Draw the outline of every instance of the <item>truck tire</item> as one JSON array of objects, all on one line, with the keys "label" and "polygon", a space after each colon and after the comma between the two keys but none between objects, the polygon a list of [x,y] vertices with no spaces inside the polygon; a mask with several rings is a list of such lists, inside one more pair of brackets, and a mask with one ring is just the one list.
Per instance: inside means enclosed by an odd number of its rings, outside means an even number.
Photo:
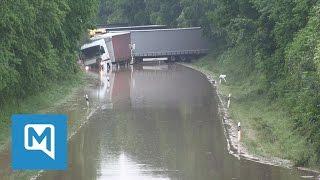
[{"label": "truck tire", "polygon": [[186,56],[180,56],[181,61],[184,62],[186,61]]},{"label": "truck tire", "polygon": [[176,61],[176,57],[175,56],[171,56],[170,59],[171,62],[175,62]]}]

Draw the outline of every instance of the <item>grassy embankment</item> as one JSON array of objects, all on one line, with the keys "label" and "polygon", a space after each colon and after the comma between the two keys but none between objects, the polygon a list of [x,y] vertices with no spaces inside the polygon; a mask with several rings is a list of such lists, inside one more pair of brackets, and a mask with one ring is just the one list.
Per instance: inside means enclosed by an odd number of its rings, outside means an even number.
[{"label": "grassy embankment", "polygon": [[281,103],[281,99],[276,102],[268,100],[267,96],[262,94],[257,93],[259,82],[259,75],[255,76],[249,76],[241,75],[241,65],[237,64],[229,63],[228,55],[220,56],[218,57],[212,54],[211,54],[193,63],[193,65],[210,72],[212,76],[216,78],[220,74],[227,74],[227,83],[224,83],[218,87],[218,91],[226,98],[230,92],[232,96],[231,106],[229,112],[233,120],[241,122],[243,131],[243,142],[250,153],[270,158],[277,157],[290,160],[296,165],[310,153],[303,137],[299,136],[297,132],[294,132],[290,122],[290,118],[287,114],[285,109]]},{"label": "grassy embankment", "polygon": [[9,103],[3,105],[0,114],[0,152],[5,148],[6,148],[10,139],[10,118],[12,114],[33,113],[41,113],[47,109],[52,107],[57,106],[62,103],[71,98],[75,91],[84,84],[86,76],[81,72],[69,80],[55,83],[53,83],[44,91],[35,95],[26,98],[22,100],[13,100]]}]

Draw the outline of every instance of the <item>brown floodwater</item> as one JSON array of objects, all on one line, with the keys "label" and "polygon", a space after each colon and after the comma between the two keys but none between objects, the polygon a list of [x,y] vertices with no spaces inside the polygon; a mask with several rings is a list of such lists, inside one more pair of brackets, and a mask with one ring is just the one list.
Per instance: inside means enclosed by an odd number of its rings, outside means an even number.
[{"label": "brown floodwater", "polygon": [[[92,180],[96,179],[119,180],[169,179],[196,180],[223,180],[240,179],[244,180],[291,179],[302,179],[302,176],[314,175],[307,172],[261,164],[243,159],[239,159],[229,154],[221,120],[218,115],[218,99],[214,89],[205,76],[198,72],[177,64],[170,65],[138,66],[134,68],[124,68],[106,74],[93,73],[98,81],[83,91],[89,94],[91,110],[86,110],[85,106],[71,108],[67,108],[71,121],[77,121],[81,113],[86,114],[87,118],[86,122],[69,141],[68,158],[69,166],[67,171],[51,171],[41,173],[37,179],[44,180],[69,179],[80,180]],[[84,103],[83,94],[79,93],[77,104]]]}]

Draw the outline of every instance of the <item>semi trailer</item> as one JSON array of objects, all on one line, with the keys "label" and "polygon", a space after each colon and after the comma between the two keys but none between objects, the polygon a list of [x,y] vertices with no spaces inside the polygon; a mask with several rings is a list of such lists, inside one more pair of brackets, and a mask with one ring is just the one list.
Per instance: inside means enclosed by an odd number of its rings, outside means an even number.
[{"label": "semi trailer", "polygon": [[143,58],[158,57],[165,57],[172,60],[186,60],[191,57],[200,55],[205,54],[209,51],[209,44],[203,36],[202,33],[202,29],[199,27],[195,27],[191,28],[186,28],[164,29],[140,30],[131,30],[131,42],[133,49],[132,54],[136,60],[142,60]]}]

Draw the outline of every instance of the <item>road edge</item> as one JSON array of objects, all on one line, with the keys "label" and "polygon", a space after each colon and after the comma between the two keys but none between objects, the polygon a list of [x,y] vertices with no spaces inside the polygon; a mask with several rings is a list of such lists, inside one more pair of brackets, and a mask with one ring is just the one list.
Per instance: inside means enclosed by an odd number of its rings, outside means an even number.
[{"label": "road edge", "polygon": [[228,153],[239,159],[243,158],[244,159],[256,162],[263,164],[291,169],[297,169],[295,170],[310,172],[320,174],[320,172],[316,170],[305,167],[295,167],[293,163],[289,160],[276,157],[265,157],[253,154],[248,151],[246,147],[243,143],[238,143],[238,137],[237,125],[236,120],[232,119],[232,118],[229,114],[227,107],[226,97],[223,96],[219,89],[219,85],[217,83],[217,77],[214,73],[196,66],[191,63],[176,63],[183,66],[197,71],[204,75],[213,87],[218,98],[218,114],[222,124],[227,144]]}]

